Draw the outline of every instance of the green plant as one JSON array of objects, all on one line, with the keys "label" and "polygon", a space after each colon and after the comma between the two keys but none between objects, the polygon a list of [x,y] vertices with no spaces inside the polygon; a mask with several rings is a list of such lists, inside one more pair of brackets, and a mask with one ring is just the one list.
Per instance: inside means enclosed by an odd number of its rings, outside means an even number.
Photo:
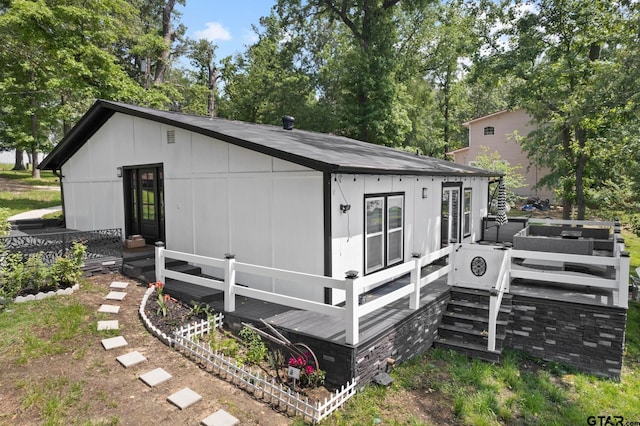
[{"label": "green plant", "polygon": [[242,339],[244,344],[247,349],[245,357],[246,361],[254,364],[258,364],[266,358],[268,351],[268,349],[259,334],[250,328],[245,326],[241,330],[239,334]]},{"label": "green plant", "polygon": [[61,286],[69,286],[75,284],[82,276],[82,269],[84,257],[86,250],[86,246],[78,242],[74,242],[70,251],[71,252],[57,258],[51,267],[51,275],[56,283]]},{"label": "green plant", "polygon": [[50,270],[42,259],[41,252],[30,256],[25,263],[24,266],[25,281],[28,281],[26,286],[38,291],[52,284],[52,278]]},{"label": "green plant", "polygon": [[4,259],[2,267],[0,270],[0,293],[3,297],[14,298],[18,293],[22,289],[28,284],[27,277],[24,270],[25,268],[22,253],[14,253],[12,254],[8,254]]},{"label": "green plant", "polygon": [[[209,346],[213,351],[218,352],[230,357],[236,358],[240,350],[239,344],[233,337],[226,334],[221,337],[216,337],[220,335],[217,333],[211,333],[209,341]],[[237,360],[241,363],[242,360]]]},{"label": "green plant", "polygon": [[290,357],[288,361],[288,366],[300,369],[300,382],[302,386],[311,387],[316,387],[324,384],[326,372],[318,368],[315,362],[315,358],[311,357],[311,353],[307,352],[303,356],[301,355]]},{"label": "green plant", "polygon": [[10,211],[8,209],[4,208],[0,208],[0,236],[4,236],[9,234],[11,228],[8,219],[11,215]]}]

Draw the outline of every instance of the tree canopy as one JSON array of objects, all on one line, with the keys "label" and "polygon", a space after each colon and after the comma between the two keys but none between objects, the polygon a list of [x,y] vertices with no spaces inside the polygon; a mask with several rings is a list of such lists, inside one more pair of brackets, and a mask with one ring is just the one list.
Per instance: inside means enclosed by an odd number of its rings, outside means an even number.
[{"label": "tree canopy", "polygon": [[5,41],[0,53],[0,91],[5,101],[0,108],[0,148],[45,152],[62,137],[96,98],[124,101],[156,108],[278,125],[283,115],[295,115],[296,127],[341,135],[442,158],[446,152],[468,145],[468,135],[461,123],[508,108],[523,107],[534,119],[537,130],[519,141],[532,161],[552,170],[539,184],[557,188],[567,216],[575,209],[580,219],[589,205],[621,207],[637,201],[640,185],[639,74],[640,2],[626,0],[274,0],[271,13],[255,23],[256,41],[232,57],[216,58],[216,45],[208,40],[188,40],[177,6],[189,7],[189,0],[104,0],[89,4],[75,0],[9,0],[0,3],[0,33]]}]

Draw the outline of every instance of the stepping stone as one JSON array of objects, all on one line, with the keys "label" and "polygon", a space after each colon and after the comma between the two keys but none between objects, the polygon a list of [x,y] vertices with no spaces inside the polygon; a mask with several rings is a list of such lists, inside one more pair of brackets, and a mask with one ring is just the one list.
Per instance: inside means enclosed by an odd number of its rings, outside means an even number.
[{"label": "stepping stone", "polygon": [[110,288],[115,289],[125,289],[127,288],[129,284],[128,282],[123,282],[115,281],[111,283]]},{"label": "stepping stone", "polygon": [[170,374],[160,367],[156,369],[151,371],[144,374],[139,377],[144,383],[151,387],[158,385],[172,378],[171,374]]},{"label": "stepping stone", "polygon": [[117,357],[116,360],[120,363],[126,368],[136,365],[147,360],[139,351],[134,351],[127,354]]},{"label": "stepping stone", "polygon": [[202,396],[198,394],[192,390],[188,388],[183,388],[183,389],[169,396],[167,400],[175,405],[182,410],[192,405],[202,399]]},{"label": "stepping stone", "polygon": [[119,329],[119,324],[118,320],[106,320],[102,321],[98,321],[97,324],[97,329],[98,331],[109,330],[115,330]]},{"label": "stepping stone", "polygon": [[106,299],[110,300],[114,300],[121,301],[123,300],[127,293],[125,292],[121,292],[111,291],[106,297]]},{"label": "stepping stone", "polygon": [[102,340],[102,344],[105,349],[105,350],[109,350],[125,346],[128,344],[124,338],[123,336],[118,336],[116,337],[108,338]]},{"label": "stepping stone", "polygon": [[103,313],[111,313],[116,314],[119,312],[120,306],[114,305],[102,304],[104,305],[101,305],[98,311],[98,312]]},{"label": "stepping stone", "polygon": [[240,421],[232,415],[221,409],[202,420],[201,424],[205,426],[233,426],[239,423]]}]

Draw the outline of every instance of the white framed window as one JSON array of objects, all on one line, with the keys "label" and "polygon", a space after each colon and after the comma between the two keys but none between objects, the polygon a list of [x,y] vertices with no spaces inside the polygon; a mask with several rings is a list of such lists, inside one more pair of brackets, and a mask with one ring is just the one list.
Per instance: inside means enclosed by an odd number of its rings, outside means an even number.
[{"label": "white framed window", "polygon": [[404,261],[404,194],[377,194],[365,197],[365,274],[377,271]]},{"label": "white framed window", "polygon": [[463,203],[463,236],[466,237],[471,234],[471,216],[472,194],[472,188],[464,188]]},{"label": "white framed window", "polygon": [[484,126],[483,133],[485,135],[494,135],[495,133],[495,128],[492,126],[486,126],[485,128]]}]

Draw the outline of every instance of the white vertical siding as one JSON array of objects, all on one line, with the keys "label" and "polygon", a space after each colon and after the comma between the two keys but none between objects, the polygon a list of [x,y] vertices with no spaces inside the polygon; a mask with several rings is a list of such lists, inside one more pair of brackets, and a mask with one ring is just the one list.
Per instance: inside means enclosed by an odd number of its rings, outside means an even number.
[{"label": "white vertical siding", "polygon": [[[163,163],[165,199],[166,241],[167,248],[220,258],[226,253],[234,253],[238,261],[322,275],[324,271],[324,246],[322,173],[292,163],[238,147],[194,133],[144,119],[115,113],[63,167],[66,215],[68,226],[83,230],[117,227],[124,229],[124,199],[122,178],[116,176],[118,167]],[[275,288],[293,296],[305,296],[323,302],[323,289],[312,292],[301,283],[274,282],[240,274],[237,280],[268,290]],[[175,143],[167,144],[167,130],[175,131]]]}]

